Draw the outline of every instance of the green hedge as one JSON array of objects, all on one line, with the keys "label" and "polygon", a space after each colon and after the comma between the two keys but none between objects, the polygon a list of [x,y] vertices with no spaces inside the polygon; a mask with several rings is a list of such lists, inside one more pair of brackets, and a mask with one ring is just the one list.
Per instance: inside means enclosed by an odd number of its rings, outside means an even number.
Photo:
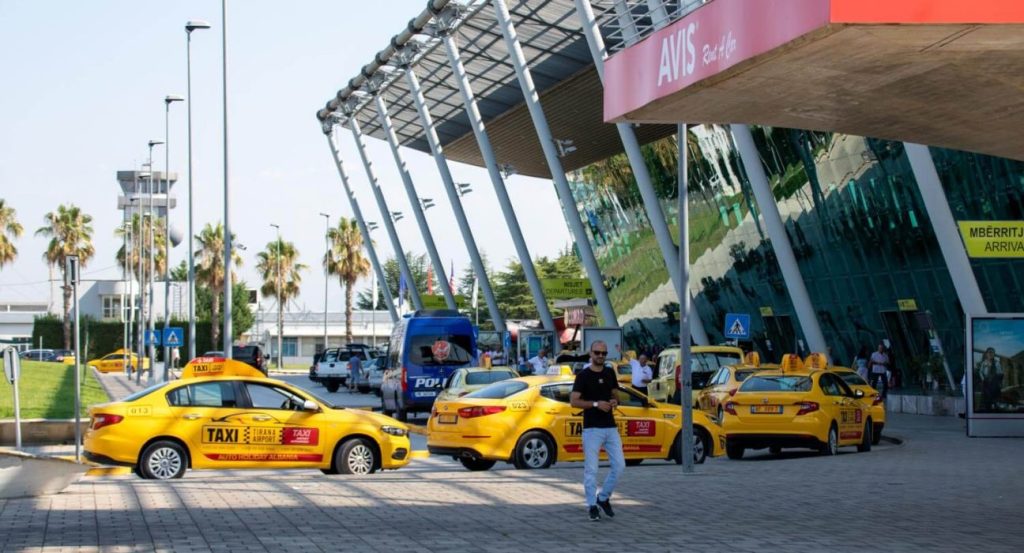
[{"label": "green hedge", "polygon": [[[123,347],[123,339],[124,325],[119,321],[101,321],[85,318],[80,323],[80,329],[84,360],[94,359]],[[63,349],[63,331],[61,319],[51,315],[35,318],[32,337],[32,347],[39,347],[40,337],[44,348]],[[197,341],[196,346],[198,354],[218,348],[211,347],[211,323],[207,321],[197,321],[196,326]],[[188,321],[171,320],[171,326],[183,328],[185,334],[181,351],[182,360],[187,357],[188,331]],[[163,348],[158,348],[157,358],[162,360]],[[162,322],[156,322],[157,328],[162,328]]]}]

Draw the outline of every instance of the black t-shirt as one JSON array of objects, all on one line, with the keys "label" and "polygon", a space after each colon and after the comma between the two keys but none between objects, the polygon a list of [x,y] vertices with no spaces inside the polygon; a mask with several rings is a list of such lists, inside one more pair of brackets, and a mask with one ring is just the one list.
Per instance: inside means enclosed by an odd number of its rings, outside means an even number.
[{"label": "black t-shirt", "polygon": [[[580,371],[576,376],[572,391],[580,393],[582,399],[589,402],[600,401],[610,401],[613,396],[613,390],[619,388],[614,370],[606,365],[602,372],[595,372],[589,367]],[[594,407],[589,407],[583,410],[583,428],[608,428],[616,426],[612,412],[606,412]]]}]

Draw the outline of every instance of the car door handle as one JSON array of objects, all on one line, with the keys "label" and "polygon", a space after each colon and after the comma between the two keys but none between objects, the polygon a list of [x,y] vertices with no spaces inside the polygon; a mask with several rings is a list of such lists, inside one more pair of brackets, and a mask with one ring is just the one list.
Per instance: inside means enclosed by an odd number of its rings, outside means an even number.
[{"label": "car door handle", "polygon": [[267,415],[254,415],[252,418],[253,421],[262,422],[264,422],[272,420],[272,417]]},{"label": "car door handle", "polygon": [[197,420],[201,418],[201,415],[195,414],[187,414],[182,416],[182,418],[186,420],[191,420],[189,421]]}]

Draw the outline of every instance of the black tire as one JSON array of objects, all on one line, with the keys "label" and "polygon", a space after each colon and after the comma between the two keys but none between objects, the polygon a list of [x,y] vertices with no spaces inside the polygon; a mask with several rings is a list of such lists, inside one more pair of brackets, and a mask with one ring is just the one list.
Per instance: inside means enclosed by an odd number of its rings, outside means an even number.
[{"label": "black tire", "polygon": [[830,427],[826,442],[821,443],[819,446],[819,453],[823,455],[834,456],[838,454],[838,432],[836,424],[833,422]]},{"label": "black tire", "polygon": [[872,447],[873,439],[872,435],[873,433],[873,424],[870,418],[868,419],[865,424],[861,443],[857,447],[858,452],[870,452]]},{"label": "black tire", "polygon": [[879,445],[882,437],[882,431],[884,427],[884,423],[878,423],[880,424],[875,424],[872,433],[872,445]]},{"label": "black tire", "polygon": [[625,465],[628,467],[632,467],[640,465],[643,461],[643,459],[625,459]]},{"label": "black tire", "polygon": [[341,474],[357,474],[362,475],[371,474],[377,470],[379,463],[377,450],[371,442],[364,438],[356,437],[344,441],[336,450],[332,469]]},{"label": "black tire", "polygon": [[462,465],[467,469],[471,471],[486,471],[493,467],[496,463],[496,460],[479,459],[475,459],[463,457],[464,458],[458,458]]},{"label": "black tire", "polygon": [[782,448],[779,446],[770,446],[769,449],[769,453],[772,455],[777,455],[781,454]]},{"label": "black tire", "polygon": [[726,448],[727,457],[732,460],[737,460],[742,459],[745,451],[745,447],[727,441]]},{"label": "black tire", "polygon": [[694,464],[702,464],[707,460],[710,451],[712,451],[713,445],[710,434],[703,428],[694,426]]},{"label": "black tire", "polygon": [[147,446],[140,456],[138,464],[139,474],[145,479],[165,480],[183,478],[188,466],[188,453],[179,443],[167,440],[159,440]]},{"label": "black tire", "polygon": [[555,445],[547,435],[538,431],[530,431],[523,435],[517,443],[513,455],[513,463],[516,469],[545,469],[550,467],[555,459]]},{"label": "black tire", "polygon": [[337,392],[340,386],[336,380],[331,380],[324,383],[325,387],[329,393],[333,393]]}]

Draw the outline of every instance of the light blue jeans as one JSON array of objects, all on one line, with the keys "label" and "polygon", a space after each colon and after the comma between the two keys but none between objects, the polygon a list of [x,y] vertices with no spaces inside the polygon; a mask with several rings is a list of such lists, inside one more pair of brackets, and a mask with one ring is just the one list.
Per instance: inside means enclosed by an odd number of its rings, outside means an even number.
[{"label": "light blue jeans", "polygon": [[[583,448],[585,457],[584,464],[584,486],[587,506],[594,506],[597,499],[604,500],[610,499],[621,473],[625,467],[622,445],[617,426],[611,428],[587,428],[582,431]],[[602,447],[606,452],[610,462],[610,471],[604,481],[600,494],[597,494],[597,475],[599,463],[599,454]]]}]

